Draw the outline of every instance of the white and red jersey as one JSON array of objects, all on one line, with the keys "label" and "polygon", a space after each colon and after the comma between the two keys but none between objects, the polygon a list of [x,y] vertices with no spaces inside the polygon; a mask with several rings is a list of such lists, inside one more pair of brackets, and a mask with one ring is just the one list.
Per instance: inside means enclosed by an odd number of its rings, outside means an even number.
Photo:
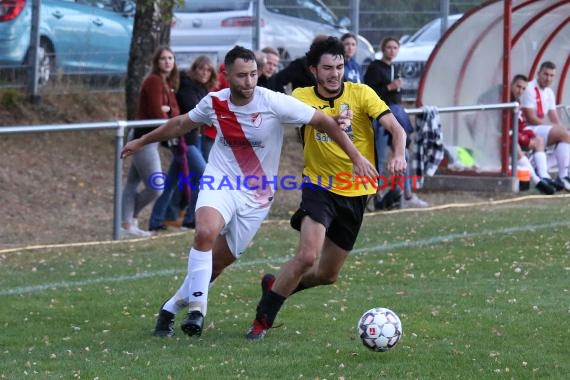
[{"label": "white and red jersey", "polygon": [[556,110],[556,105],[555,96],[551,88],[548,87],[541,89],[535,79],[527,84],[528,85],[520,99],[521,107],[524,108],[534,109],[536,112],[538,117],[544,121],[543,124],[549,124],[549,120],[545,118],[550,110]]},{"label": "white and red jersey", "polygon": [[[279,182],[277,176],[283,138],[283,124],[297,127],[310,121],[314,115],[315,109],[292,97],[256,86],[252,101],[244,106],[237,106],[231,103],[229,89],[208,93],[188,115],[192,121],[214,126],[217,131],[216,141],[211,150],[206,168],[203,176],[204,180],[214,178],[213,187],[223,186],[236,189],[236,196],[243,197],[245,202],[254,207],[268,207],[271,203],[275,188]],[[244,188],[243,183],[249,184]],[[273,183],[267,181],[278,181]]]}]

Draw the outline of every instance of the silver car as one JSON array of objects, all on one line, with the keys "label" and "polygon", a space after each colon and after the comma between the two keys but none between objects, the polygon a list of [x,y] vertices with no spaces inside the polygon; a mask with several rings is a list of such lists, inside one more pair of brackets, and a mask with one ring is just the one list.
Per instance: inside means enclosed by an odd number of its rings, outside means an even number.
[{"label": "silver car", "polygon": [[[185,67],[198,55],[207,54],[216,62],[221,63],[227,51],[237,44],[251,49],[255,25],[254,8],[255,2],[251,0],[186,0],[175,9],[175,18],[171,30],[171,45],[176,54],[180,66]],[[340,36],[348,31],[346,27],[350,25],[350,21],[346,18],[339,20],[335,14],[319,0],[260,0],[260,48],[270,46],[278,49],[283,60],[291,60],[304,55],[317,34]],[[365,65],[371,61],[374,53],[373,48],[367,40],[360,36],[357,57],[358,62]]]},{"label": "silver car", "polygon": [[[419,82],[423,73],[424,68],[430,55],[438,42],[440,38],[441,28],[441,17],[431,21],[425,25],[409,38],[404,38],[400,47],[398,54],[394,60],[394,63],[400,74],[402,81],[401,87],[403,100],[408,101],[414,101],[417,95]],[[448,19],[447,28],[451,27],[453,24],[461,18],[462,14],[449,15]]]}]

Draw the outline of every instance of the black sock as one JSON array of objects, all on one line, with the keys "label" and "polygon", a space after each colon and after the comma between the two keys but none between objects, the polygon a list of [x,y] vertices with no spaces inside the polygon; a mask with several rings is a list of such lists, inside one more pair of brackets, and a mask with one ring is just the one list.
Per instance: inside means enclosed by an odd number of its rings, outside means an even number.
[{"label": "black sock", "polygon": [[302,283],[299,283],[298,285],[292,293],[293,294],[304,290],[310,288],[310,286],[307,286]]},{"label": "black sock", "polygon": [[270,290],[265,297],[263,297],[258,305],[256,315],[256,319],[261,320],[265,319],[265,322],[270,326],[272,326],[278,312],[286,299],[286,297],[280,295]]}]

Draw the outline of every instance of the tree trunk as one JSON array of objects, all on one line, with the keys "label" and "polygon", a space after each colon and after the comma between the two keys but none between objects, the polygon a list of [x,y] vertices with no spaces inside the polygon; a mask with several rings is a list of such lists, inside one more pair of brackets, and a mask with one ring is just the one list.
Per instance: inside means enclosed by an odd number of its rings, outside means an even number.
[{"label": "tree trunk", "polygon": [[170,24],[172,19],[174,6],[177,0],[138,0],[136,8],[129,58],[125,92],[126,100],[127,119],[132,120],[136,118],[140,88],[144,78],[151,68],[151,61],[154,51],[161,45],[168,45],[170,40]]}]

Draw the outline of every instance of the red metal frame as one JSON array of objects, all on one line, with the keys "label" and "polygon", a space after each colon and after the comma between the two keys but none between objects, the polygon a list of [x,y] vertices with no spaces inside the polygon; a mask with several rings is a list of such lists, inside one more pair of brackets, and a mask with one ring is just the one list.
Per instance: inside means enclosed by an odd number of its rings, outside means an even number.
[{"label": "red metal frame", "polygon": [[[538,20],[543,16],[563,5],[567,4],[568,0],[563,0],[548,6],[540,11],[521,27],[515,36],[511,38],[510,32],[512,28],[512,13],[529,5],[540,2],[540,0],[531,0],[525,1],[513,7],[512,0],[504,0],[503,51],[502,64],[502,77],[503,83],[502,99],[506,102],[510,101],[510,82],[511,72],[510,68],[512,47],[516,44],[524,33]],[[418,86],[418,96],[416,102],[417,107],[423,106],[423,92],[426,78],[436,56],[446,40],[460,24],[478,10],[503,0],[490,0],[470,10],[444,34],[436,45],[425,66],[423,75]],[[467,67],[473,56],[476,49],[484,38],[503,18],[499,17],[490,23],[486,30],[482,31],[469,50],[464,59],[459,72],[459,76],[454,89],[454,99],[458,99],[466,73]],[[501,162],[501,174],[508,175],[510,143],[509,132],[512,120],[512,111],[504,110],[502,115]],[[542,46],[533,63],[530,76],[531,77],[546,49],[555,37],[570,20],[570,16],[552,31]],[[570,67],[570,55],[564,64],[557,93],[557,103],[561,101],[565,82],[568,77],[567,73]]]},{"label": "red metal frame", "polygon": [[560,79],[556,96],[556,101],[558,105],[562,102],[562,98],[563,90],[564,89],[568,71],[570,68],[570,56],[569,54],[565,63],[561,73]]},{"label": "red metal frame", "polygon": [[[510,90],[510,84],[511,72],[510,68],[511,54],[511,40],[512,18],[512,0],[505,0],[503,13],[504,17],[503,28],[503,56],[503,75],[502,98],[502,102],[509,102],[511,97]],[[502,110],[502,124],[501,147],[501,174],[507,176],[508,172],[509,163],[511,148],[509,133],[512,121],[512,110]]]},{"label": "red metal frame", "polygon": [[537,21],[545,15],[553,10],[558,7],[567,3],[567,0],[563,0],[558,3],[553,4],[550,6],[545,8],[530,19],[520,29],[515,35],[511,43],[513,45],[515,45],[525,32]]},{"label": "red metal frame", "polygon": [[556,36],[560,31],[566,24],[570,23],[570,16],[561,23],[550,33],[541,47],[537,53],[535,58],[531,66],[528,77],[532,80],[537,69],[541,61],[545,51],[550,44],[550,43]]}]

